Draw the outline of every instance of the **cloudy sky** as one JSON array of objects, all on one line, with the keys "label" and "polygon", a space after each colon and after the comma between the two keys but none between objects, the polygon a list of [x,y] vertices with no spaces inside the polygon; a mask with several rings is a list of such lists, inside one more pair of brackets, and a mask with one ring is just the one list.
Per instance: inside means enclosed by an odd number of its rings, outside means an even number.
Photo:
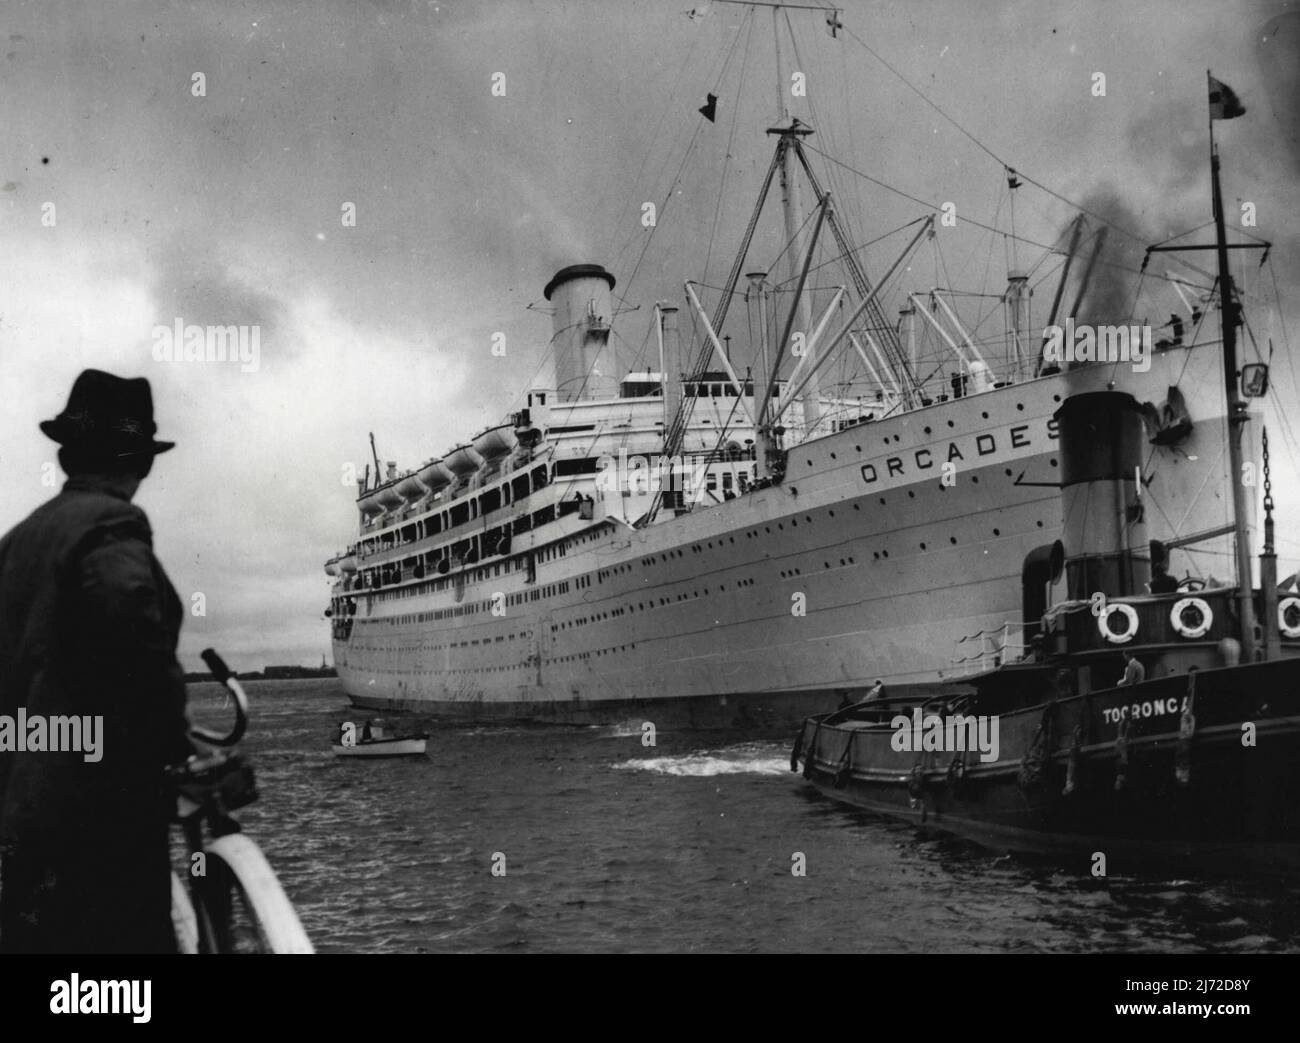
[{"label": "cloudy sky", "polygon": [[[0,284],[0,530],[47,498],[54,447],[35,426],[61,409],[75,374],[91,366],[152,381],[161,436],[179,442],[157,465],[138,498],[154,524],[158,553],[185,601],[202,592],[207,615],[187,619],[181,659],[196,670],[197,650],[212,643],[244,670],[275,662],[317,662],[328,649],[324,563],[356,530],[348,467],[364,468],[372,429],[383,458],[414,466],[514,409],[550,338],[541,287],[561,264],[601,262],[619,277],[618,340],[628,359],[639,359],[655,300],[681,300],[683,279],[722,284],[769,153],[777,93],[771,12],[688,1],[149,3],[10,0],[4,8],[0,88],[0,230],[6,262]],[[821,13],[792,10],[782,67],[806,73],[809,99],[787,99],[792,112],[818,127],[813,146],[926,203],[955,202],[959,216],[1005,227],[1009,218],[1003,162],[1153,242],[1209,220],[1205,68],[1235,88],[1249,114],[1219,126],[1230,212],[1252,201],[1284,288],[1300,275],[1300,14],[1291,2],[1148,2],[844,2],[844,32],[832,40]],[[232,364],[156,361],[153,329],[175,323],[258,326],[261,356],[255,373]],[[955,234],[912,264],[907,290],[945,284],[1000,290],[1005,246]],[[813,155],[858,243],[885,235],[927,211]],[[1072,215],[1067,204],[1029,186],[1016,195],[1016,231],[1050,245]],[[1262,301],[1253,329],[1283,351],[1283,322],[1300,331],[1300,313]],[[863,254],[879,273],[903,242],[896,234]],[[970,133],[966,138],[870,53],[874,51]],[[1249,262],[1241,274],[1247,292],[1271,299],[1272,283]],[[1274,380],[1295,404],[1294,363],[1278,357]],[[780,236],[763,229],[754,261],[770,264]],[[720,96],[715,125],[695,113],[708,91]],[[1157,287],[1149,313],[1165,317],[1177,300]],[[640,223],[644,201],[660,208],[653,238]],[[1300,541],[1282,545],[1283,569],[1295,568]],[[506,357],[490,354],[495,332],[506,334]],[[1094,72],[1106,74],[1106,96],[1093,96]]]}]

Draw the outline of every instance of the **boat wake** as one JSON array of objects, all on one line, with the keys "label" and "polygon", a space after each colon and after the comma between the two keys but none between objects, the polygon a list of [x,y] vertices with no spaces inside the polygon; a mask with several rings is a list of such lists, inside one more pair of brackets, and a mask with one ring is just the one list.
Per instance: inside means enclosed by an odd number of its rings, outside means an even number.
[{"label": "boat wake", "polygon": [[775,743],[748,743],[715,750],[704,750],[678,755],[630,759],[612,766],[617,770],[642,771],[665,775],[691,777],[706,777],[737,774],[784,775],[789,773],[789,752],[783,745]]},{"label": "boat wake", "polygon": [[615,724],[599,725],[590,726],[591,731],[601,738],[623,738],[640,737],[643,733],[643,721],[639,720],[619,722]]}]

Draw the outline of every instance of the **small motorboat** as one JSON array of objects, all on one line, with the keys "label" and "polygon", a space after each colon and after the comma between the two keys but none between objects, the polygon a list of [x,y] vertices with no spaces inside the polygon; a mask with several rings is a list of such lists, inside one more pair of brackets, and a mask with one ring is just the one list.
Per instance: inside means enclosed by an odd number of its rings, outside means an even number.
[{"label": "small motorboat", "polygon": [[377,758],[409,756],[423,756],[426,751],[427,734],[422,734],[402,737],[385,735],[383,729],[378,726],[368,727],[359,734],[354,724],[348,723],[341,726],[332,745],[333,752],[336,756]]}]

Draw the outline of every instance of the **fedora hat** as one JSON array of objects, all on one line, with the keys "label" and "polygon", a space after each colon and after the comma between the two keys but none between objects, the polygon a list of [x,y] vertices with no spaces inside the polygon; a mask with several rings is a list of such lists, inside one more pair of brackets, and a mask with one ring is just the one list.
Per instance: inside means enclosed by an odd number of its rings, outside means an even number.
[{"label": "fedora hat", "polygon": [[174,447],[174,442],[154,440],[156,425],[153,419],[153,406],[150,385],[146,378],[122,378],[99,370],[87,369],[78,375],[71,390],[66,407],[56,418],[39,423],[42,432],[63,446],[92,447],[119,457],[162,453]]}]

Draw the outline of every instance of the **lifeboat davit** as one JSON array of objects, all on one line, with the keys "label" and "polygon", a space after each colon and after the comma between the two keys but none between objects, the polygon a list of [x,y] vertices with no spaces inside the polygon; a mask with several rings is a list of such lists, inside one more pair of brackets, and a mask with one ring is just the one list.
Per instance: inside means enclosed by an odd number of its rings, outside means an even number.
[{"label": "lifeboat davit", "polygon": [[383,509],[390,510],[401,506],[405,502],[394,483],[375,490],[375,497]]},{"label": "lifeboat davit", "polygon": [[455,475],[459,477],[469,475],[477,471],[484,461],[482,457],[471,445],[462,445],[455,448],[441,462]]},{"label": "lifeboat davit", "polygon": [[440,460],[435,459],[426,464],[417,473],[418,480],[430,491],[436,492],[452,482],[455,476]]},{"label": "lifeboat davit", "polygon": [[513,426],[509,424],[503,424],[486,430],[473,439],[473,449],[486,461],[494,461],[512,452],[518,443],[518,437]]},{"label": "lifeboat davit", "polygon": [[427,493],[427,488],[419,479],[417,473],[413,472],[408,474],[398,481],[395,487],[396,491],[406,503],[411,503],[423,497]]}]

